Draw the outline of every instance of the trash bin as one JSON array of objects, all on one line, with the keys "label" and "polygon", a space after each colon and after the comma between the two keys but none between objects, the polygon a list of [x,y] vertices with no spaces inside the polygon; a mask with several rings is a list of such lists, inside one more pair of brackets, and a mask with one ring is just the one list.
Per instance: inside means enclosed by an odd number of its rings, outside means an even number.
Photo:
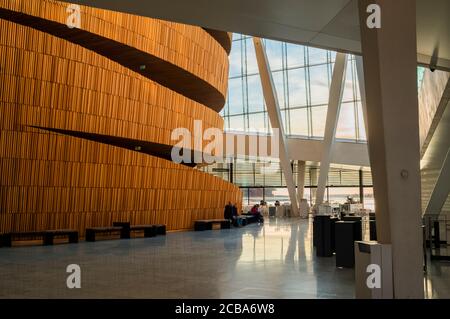
[{"label": "trash bin", "polygon": [[355,263],[354,246],[355,241],[362,241],[362,233],[360,223],[356,221],[340,221],[335,223],[335,237],[336,267],[340,267],[353,268]]}]

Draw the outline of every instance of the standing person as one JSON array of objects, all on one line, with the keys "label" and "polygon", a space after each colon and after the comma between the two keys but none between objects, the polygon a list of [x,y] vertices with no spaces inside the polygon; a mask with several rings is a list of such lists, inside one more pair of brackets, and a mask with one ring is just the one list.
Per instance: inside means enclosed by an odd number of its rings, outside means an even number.
[{"label": "standing person", "polygon": [[233,219],[233,207],[230,201],[225,207],[224,214],[224,219],[231,220]]}]

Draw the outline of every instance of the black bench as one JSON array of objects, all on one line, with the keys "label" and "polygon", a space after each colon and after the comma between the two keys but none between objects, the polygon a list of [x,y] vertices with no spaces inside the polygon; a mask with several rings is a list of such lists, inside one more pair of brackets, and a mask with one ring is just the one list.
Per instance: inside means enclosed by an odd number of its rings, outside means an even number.
[{"label": "black bench", "polygon": [[100,233],[101,234],[108,234],[110,235],[114,233],[118,233],[120,234],[120,238],[123,239],[130,238],[129,230],[124,227],[95,227],[91,228],[87,228],[85,237],[86,241],[91,242],[95,242],[96,240],[96,234]]},{"label": "black bench", "polygon": [[157,235],[166,235],[166,225],[160,224],[156,224],[158,225],[152,225],[156,227]]},{"label": "black bench", "polygon": [[153,237],[157,236],[158,232],[156,225],[136,225],[130,227],[130,231],[143,231],[144,233],[144,237],[146,238]]},{"label": "black bench", "polygon": [[53,245],[55,236],[56,237],[68,237],[69,243],[78,243],[79,239],[79,235],[78,231],[74,230],[47,230],[49,231],[44,231],[44,245]]},{"label": "black bench", "polygon": [[224,219],[215,219],[211,220],[199,220],[195,221],[194,225],[194,229],[195,231],[199,231],[212,230],[213,226],[213,224],[220,224],[222,230],[223,229],[229,229],[231,228],[231,224],[230,220]]},{"label": "black bench", "polygon": [[23,239],[43,239],[43,245],[53,245],[55,237],[68,237],[70,243],[78,243],[78,231],[74,230],[46,230],[44,231],[38,231],[16,232],[6,233],[1,236],[1,246],[12,247],[13,241]]},{"label": "black bench", "polygon": [[113,226],[116,227],[122,227],[123,229],[123,234],[122,238],[130,238],[131,236],[131,232],[134,231],[144,231],[144,237],[154,237],[158,235],[166,235],[166,225],[135,225],[131,226],[129,222],[113,222]]}]

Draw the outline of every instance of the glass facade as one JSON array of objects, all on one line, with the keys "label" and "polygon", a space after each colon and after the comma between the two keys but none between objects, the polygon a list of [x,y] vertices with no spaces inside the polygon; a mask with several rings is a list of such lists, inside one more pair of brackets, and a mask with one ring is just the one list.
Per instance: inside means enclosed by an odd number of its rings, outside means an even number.
[{"label": "glass facade", "polygon": [[[310,139],[323,139],[324,135],[331,81],[336,56],[336,52],[271,40],[263,39],[270,66],[281,111],[286,136]],[[224,118],[225,131],[271,134],[271,127],[264,100],[252,37],[234,33],[230,61],[229,84],[227,103],[221,113]],[[266,162],[262,159],[256,160],[235,159],[233,163],[232,176],[234,183],[242,188],[244,205],[258,203],[263,199],[269,202],[277,200],[289,201],[285,180],[278,161]],[[344,88],[336,134],[337,140],[358,143],[366,143],[366,137],[355,57],[350,54],[346,70]],[[333,204],[345,202],[349,195],[359,202],[362,195],[366,208],[374,209],[372,179],[370,170],[362,171],[362,184],[360,185],[360,168],[330,168],[325,199]],[[305,198],[312,202],[314,197],[319,170],[314,163],[306,168]],[[215,164],[202,170],[231,181],[228,164]],[[425,68],[418,67],[418,87],[421,86]],[[293,163],[293,172],[297,174],[297,166]]]},{"label": "glass facade", "polygon": [[[264,200],[272,204],[277,200],[284,202],[290,202],[289,197],[284,176],[281,169],[279,161],[274,161],[270,162],[239,159],[235,159],[232,166],[228,164],[216,164],[202,168],[206,172],[222,178],[228,181],[230,181],[242,188],[244,205],[252,205]],[[362,179],[363,192],[362,194],[364,202],[366,208],[374,209],[372,178],[370,170],[360,170],[350,167],[343,168],[331,167],[328,175],[327,184],[327,191],[325,195],[325,200],[332,204],[343,204],[349,195],[357,201],[361,201],[360,178]],[[310,204],[314,201],[314,196],[317,185],[320,169],[311,163],[307,163],[305,171],[305,186],[304,197],[308,200]],[[292,163],[294,176],[296,176],[298,171],[297,162]]]},{"label": "glass facade", "polygon": [[[270,40],[263,40],[268,57],[282,114],[285,133],[289,136],[296,136],[313,139],[323,139],[329,93],[336,52]],[[232,50],[230,56],[230,66],[228,100],[221,114],[225,120],[225,131],[270,133],[271,129],[264,100],[252,38],[244,35],[234,34]],[[346,77],[341,109],[336,136],[338,139],[356,142],[365,142],[366,136],[364,127],[358,82],[354,57],[350,56],[346,72]]]}]

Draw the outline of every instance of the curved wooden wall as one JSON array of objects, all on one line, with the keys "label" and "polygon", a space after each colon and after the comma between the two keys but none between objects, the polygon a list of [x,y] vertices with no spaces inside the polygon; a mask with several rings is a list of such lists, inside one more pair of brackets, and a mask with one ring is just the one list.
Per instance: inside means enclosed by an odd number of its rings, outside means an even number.
[{"label": "curved wooden wall", "polygon": [[[143,153],[130,150],[130,141],[144,145],[160,145],[159,151],[168,149],[176,142],[170,140],[171,131],[179,126],[193,129],[193,120],[202,120],[204,129],[211,127],[223,128],[223,120],[213,110],[137,73],[99,54],[62,39],[0,18],[0,232],[65,228],[76,228],[83,236],[85,227],[110,225],[115,220],[130,221],[134,224],[165,223],[169,230],[190,229],[195,219],[223,217],[223,206],[229,201],[240,203],[242,194],[238,188],[222,180],[194,169]],[[195,41],[200,34],[216,43],[203,29],[157,21],[162,25],[170,25],[171,29],[183,31],[184,41]],[[15,9],[36,8],[28,3],[45,3],[61,5],[54,1],[0,1],[0,6],[21,4]],[[210,69],[203,74],[197,65],[183,65],[184,69],[209,79],[219,87]],[[129,22],[131,18],[115,13],[117,21],[139,29],[139,24]],[[200,59],[185,52],[188,64]],[[97,19],[110,15],[95,9]],[[114,138],[114,144],[108,145],[102,137]],[[216,44],[225,56],[224,48]],[[224,73],[229,66],[223,66]]]},{"label": "curved wooden wall", "polygon": [[224,31],[219,31],[214,29],[204,28],[204,30],[210,34],[224,49],[227,53],[228,54],[230,54],[232,46],[232,33],[222,32]]},{"label": "curved wooden wall", "polygon": [[4,108],[10,107],[17,110],[26,125],[73,130],[116,136],[170,145],[176,144],[171,139],[172,130],[179,127],[185,127],[194,132],[194,120],[201,120],[205,129],[210,127],[223,128],[223,119],[214,111],[131,71],[98,54],[44,33],[13,23],[1,20],[3,26],[1,36],[2,54],[0,58],[4,83],[12,83],[12,87],[21,87],[24,91],[5,89],[2,93],[2,101],[7,104]]},{"label": "curved wooden wall", "polygon": [[[219,112],[224,104],[227,90],[228,72],[228,57],[222,46],[202,28],[190,26],[110,11],[81,6],[81,29],[74,28],[70,29],[66,25],[68,15],[66,11],[67,3],[50,0],[0,0],[0,18],[23,24],[65,39],[97,52],[138,72],[170,88]],[[140,65],[146,65],[146,70],[140,70]]]}]

